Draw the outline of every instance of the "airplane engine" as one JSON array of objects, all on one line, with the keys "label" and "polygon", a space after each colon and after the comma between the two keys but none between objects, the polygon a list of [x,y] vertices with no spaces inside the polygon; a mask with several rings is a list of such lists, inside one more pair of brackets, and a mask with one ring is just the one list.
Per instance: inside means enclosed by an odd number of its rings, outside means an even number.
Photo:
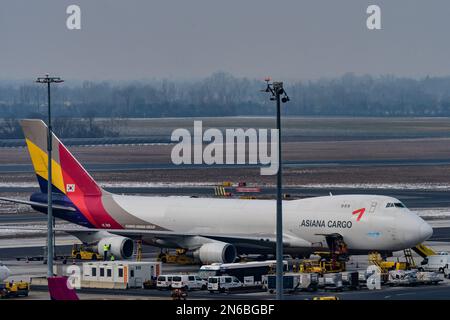
[{"label": "airplane engine", "polygon": [[98,243],[96,247],[98,253],[103,255],[103,247],[105,244],[110,246],[109,254],[113,254],[115,258],[120,259],[128,259],[132,257],[134,250],[134,241],[129,238],[124,237],[120,236],[114,236],[112,237],[102,238]]},{"label": "airplane engine", "polygon": [[204,244],[199,248],[193,252],[193,256],[204,264],[215,263],[231,263],[235,261],[237,254],[236,248],[232,245],[228,243],[220,242],[212,242]]}]

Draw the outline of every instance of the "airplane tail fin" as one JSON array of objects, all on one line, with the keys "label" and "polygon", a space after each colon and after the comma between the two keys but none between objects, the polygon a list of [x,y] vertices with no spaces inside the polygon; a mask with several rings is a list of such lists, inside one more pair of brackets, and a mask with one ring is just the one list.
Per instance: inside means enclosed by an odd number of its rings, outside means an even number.
[{"label": "airplane tail fin", "polygon": [[[53,133],[52,138],[52,191],[56,193],[61,193],[67,195],[100,196],[103,190],[95,181],[58,138]],[[47,193],[48,181],[48,163],[47,132],[48,128],[42,120],[33,119],[20,121],[28,149],[39,184],[42,193]]]},{"label": "airplane tail fin", "polygon": [[[76,223],[93,228],[108,228],[119,229],[123,228],[121,224],[116,221],[120,218],[122,211],[114,217],[112,217],[103,200],[109,193],[101,188],[58,138],[53,133],[52,138],[52,193],[58,193],[62,196],[57,198],[63,199],[56,204],[68,207],[75,206],[76,212],[71,214],[64,209],[65,218]],[[33,201],[37,201],[42,198],[42,194],[47,193],[48,183],[48,169],[47,132],[48,128],[44,122],[40,120],[21,120],[21,124],[25,137],[28,149],[41,190],[41,192]],[[111,206],[117,209],[117,205],[110,199],[105,201]]]}]

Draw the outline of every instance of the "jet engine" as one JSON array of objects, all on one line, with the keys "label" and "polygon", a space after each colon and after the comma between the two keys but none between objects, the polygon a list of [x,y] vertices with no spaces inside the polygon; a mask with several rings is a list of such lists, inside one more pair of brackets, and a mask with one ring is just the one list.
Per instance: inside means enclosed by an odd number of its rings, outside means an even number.
[{"label": "jet engine", "polygon": [[134,250],[134,241],[129,238],[124,237],[120,236],[114,236],[112,237],[102,238],[98,243],[96,247],[98,253],[102,255],[104,251],[103,249],[105,244],[110,246],[109,254],[113,254],[115,258],[122,259],[128,259],[132,257]]},{"label": "jet engine", "polygon": [[231,263],[235,261],[237,254],[236,248],[232,245],[228,243],[220,242],[213,242],[204,244],[199,248],[192,252],[194,257],[194,258],[200,260],[203,264],[216,263]]}]

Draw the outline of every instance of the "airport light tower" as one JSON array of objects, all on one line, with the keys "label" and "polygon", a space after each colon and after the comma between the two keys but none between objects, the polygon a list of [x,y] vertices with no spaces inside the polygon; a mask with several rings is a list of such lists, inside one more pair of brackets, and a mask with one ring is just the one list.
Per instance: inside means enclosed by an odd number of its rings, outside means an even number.
[{"label": "airport light tower", "polygon": [[263,91],[271,94],[270,101],[276,101],[277,111],[277,116],[278,146],[278,160],[277,183],[277,192],[276,215],[276,296],[277,300],[283,300],[283,271],[284,267],[283,258],[283,237],[282,214],[282,158],[281,151],[282,153],[281,132],[281,102],[286,103],[290,100],[283,87],[283,82],[276,82],[270,83],[271,79],[266,77],[267,88]]},{"label": "airport light tower", "polygon": [[54,243],[54,237],[53,224],[54,222],[52,208],[52,135],[51,112],[51,83],[60,83],[64,82],[61,78],[57,77],[51,77],[47,74],[45,77],[41,77],[37,78],[36,82],[38,83],[47,84],[48,104],[48,131],[47,136],[48,168],[48,172],[47,193],[48,193],[47,202],[48,208],[47,213],[48,217],[47,222],[48,226],[47,239],[47,264],[48,268],[47,273],[48,278],[53,276]]}]

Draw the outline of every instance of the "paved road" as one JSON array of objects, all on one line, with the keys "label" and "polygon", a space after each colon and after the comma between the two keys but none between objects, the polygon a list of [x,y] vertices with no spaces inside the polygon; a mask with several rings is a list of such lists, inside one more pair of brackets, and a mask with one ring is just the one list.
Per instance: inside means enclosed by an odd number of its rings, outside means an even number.
[{"label": "paved road", "polygon": [[0,215],[0,225],[10,223],[21,223],[40,222],[46,222],[47,220],[47,216],[43,214],[39,213],[29,213],[25,214],[6,214]]},{"label": "paved road", "polygon": [[[450,165],[450,159],[377,159],[361,160],[356,159],[352,160],[333,160],[311,161],[284,161],[283,166],[287,168],[333,167],[363,167],[386,166],[427,166]],[[89,171],[93,172],[110,171],[150,170],[188,169],[199,168],[209,168],[213,169],[222,168],[259,168],[259,165],[204,165],[176,165],[169,163],[156,164],[148,163],[123,163],[113,164],[103,163],[101,164],[84,164],[85,168]],[[0,165],[0,173],[16,173],[33,172],[33,168],[31,164],[4,164]]]},{"label": "paved road", "polygon": [[[337,296],[341,300],[450,300],[450,285],[446,284],[433,285],[410,287],[384,287],[380,290],[372,290],[364,289],[352,291],[334,292],[320,290],[312,293],[300,292],[292,294],[284,294],[284,300],[311,300],[317,296]],[[192,291],[188,293],[188,299],[226,300],[268,300],[275,299],[275,295],[265,292],[237,293],[216,293],[212,294],[207,291]],[[170,291],[131,289],[126,291],[94,289],[84,289],[79,292],[93,294],[101,296],[114,294],[122,297],[137,296],[165,299],[170,299]],[[45,290],[43,287],[39,290]]]},{"label": "paved road", "polygon": [[313,294],[304,294],[300,293],[295,295],[286,295],[285,299],[290,300],[307,299],[311,299],[315,296],[323,296],[336,295],[342,300],[450,300],[450,286],[447,284],[440,284],[442,285],[437,285],[410,287],[384,287],[380,290],[370,290],[349,291],[338,293],[327,292],[327,293],[322,292]]},{"label": "paved road", "polygon": [[[27,257],[42,256],[44,251],[45,239],[42,239],[42,246],[34,246],[20,247],[20,244],[16,247],[12,248],[11,247],[5,248],[0,247],[0,259],[5,259],[3,260]],[[160,250],[158,248],[145,245],[146,246],[142,246],[142,252],[144,258],[156,258],[156,257]],[[65,256],[70,254],[72,246],[70,245],[55,245],[55,251],[57,255]]]}]

